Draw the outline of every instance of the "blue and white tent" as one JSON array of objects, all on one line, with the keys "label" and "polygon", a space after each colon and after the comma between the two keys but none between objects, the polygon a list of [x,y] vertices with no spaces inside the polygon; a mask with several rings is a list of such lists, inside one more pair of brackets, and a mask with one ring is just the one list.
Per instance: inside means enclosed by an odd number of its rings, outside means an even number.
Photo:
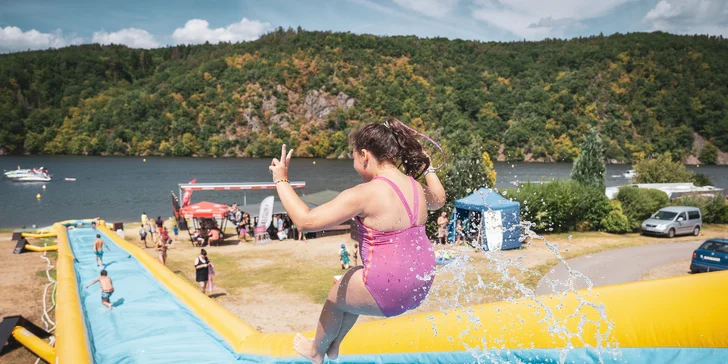
[{"label": "blue and white tent", "polygon": [[[455,241],[455,230],[458,220],[469,222],[475,221],[472,231],[480,231],[481,243],[485,250],[499,250],[516,249],[521,247],[520,203],[509,200],[489,188],[482,188],[468,196],[455,201],[455,208],[451,216],[448,228],[450,241]],[[476,239],[477,234],[473,235],[472,239]]]}]

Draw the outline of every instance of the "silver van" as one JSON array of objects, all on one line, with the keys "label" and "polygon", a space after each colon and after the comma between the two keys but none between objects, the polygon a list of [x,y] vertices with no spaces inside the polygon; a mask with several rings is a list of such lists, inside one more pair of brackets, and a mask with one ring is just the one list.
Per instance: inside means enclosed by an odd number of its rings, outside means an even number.
[{"label": "silver van", "polygon": [[696,207],[671,206],[661,209],[654,214],[642,223],[641,228],[643,234],[662,235],[672,238],[676,235],[686,235],[691,234],[695,236],[699,236],[702,223],[702,215],[700,209]]}]

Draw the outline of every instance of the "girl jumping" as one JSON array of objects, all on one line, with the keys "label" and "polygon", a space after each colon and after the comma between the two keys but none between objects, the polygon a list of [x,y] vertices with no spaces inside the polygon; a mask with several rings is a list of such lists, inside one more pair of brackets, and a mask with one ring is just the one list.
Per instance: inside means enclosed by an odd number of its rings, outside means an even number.
[{"label": "girl jumping", "polygon": [[[322,363],[326,355],[332,360],[337,359],[340,343],[361,315],[392,317],[418,307],[425,298],[432,284],[432,274],[436,268],[434,252],[425,231],[428,209],[437,210],[445,204],[445,190],[430,165],[430,160],[412,131],[395,119],[382,124],[376,123],[368,124],[350,135],[349,140],[353,150],[354,168],[365,182],[339,194],[335,199],[312,210],[299,198],[288,182],[288,168],[291,162],[292,151],[286,153],[286,145],[282,146],[281,159],[273,159],[270,167],[280,200],[294,223],[304,231],[320,231],[339,225],[354,218],[358,229],[359,254],[363,265],[350,269],[332,288],[324,305],[313,342],[298,333],[294,340],[294,348],[300,355],[314,363]],[[425,187],[415,180],[424,174]]]}]

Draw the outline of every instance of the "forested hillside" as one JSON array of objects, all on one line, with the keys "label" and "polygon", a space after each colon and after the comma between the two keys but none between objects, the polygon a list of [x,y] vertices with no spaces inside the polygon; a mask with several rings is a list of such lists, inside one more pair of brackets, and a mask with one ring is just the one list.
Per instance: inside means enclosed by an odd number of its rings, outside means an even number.
[{"label": "forested hillside", "polygon": [[0,55],[0,153],[240,156],[255,157],[273,156],[282,142],[294,146],[297,156],[347,157],[347,132],[358,124],[392,115],[430,134],[455,154],[473,146],[483,146],[495,159],[572,161],[579,152],[577,147],[592,124],[600,129],[608,158],[624,162],[667,151],[684,158],[693,153],[694,132],[722,150],[728,150],[728,40],[718,37],[641,33],[562,40],[505,43],[363,35],[280,29],[250,43],[166,47],[152,50],[131,49],[123,46],[82,45],[55,50]]}]

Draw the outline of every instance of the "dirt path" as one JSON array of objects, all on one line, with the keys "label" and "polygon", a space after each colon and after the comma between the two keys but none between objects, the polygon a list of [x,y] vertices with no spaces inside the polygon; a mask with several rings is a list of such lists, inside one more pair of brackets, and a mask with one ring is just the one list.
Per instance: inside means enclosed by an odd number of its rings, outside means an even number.
[{"label": "dirt path", "polygon": [[[40,317],[42,313],[42,301],[43,288],[48,281],[45,275],[46,261],[40,258],[40,253],[28,252],[17,255],[12,253],[17,242],[10,240],[11,234],[7,233],[0,233],[0,284],[0,317],[16,315],[21,315],[43,328],[42,322]],[[31,352],[24,348],[19,348],[2,356],[2,362],[13,363],[32,363],[36,358]],[[51,254],[51,262],[55,265],[55,255]]]}]

